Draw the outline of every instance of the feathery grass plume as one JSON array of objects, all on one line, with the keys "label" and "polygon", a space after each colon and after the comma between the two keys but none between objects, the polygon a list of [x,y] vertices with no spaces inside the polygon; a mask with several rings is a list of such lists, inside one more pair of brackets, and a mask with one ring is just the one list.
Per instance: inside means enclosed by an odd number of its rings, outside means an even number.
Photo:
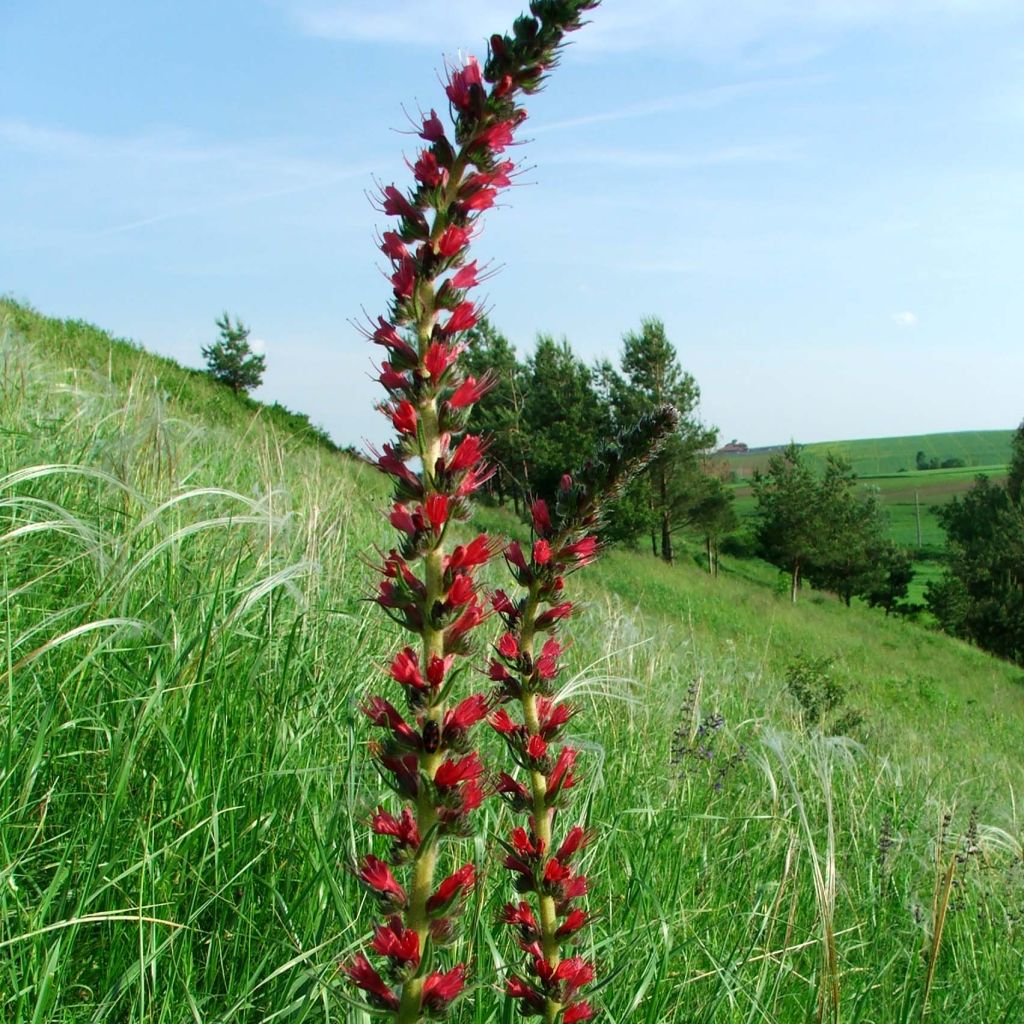
[{"label": "feathery grass plume", "polygon": [[564,599],[565,577],[595,560],[599,546],[597,534],[603,507],[656,452],[678,422],[676,411],[667,406],[645,420],[588,464],[577,480],[564,475],[553,511],[542,498],[531,503],[533,542],[527,555],[517,542],[506,547],[505,559],[522,595],[514,600],[499,590],[492,600],[507,629],[496,643],[489,676],[497,683],[496,700],[503,705],[519,707],[516,718],[503,706],[491,714],[488,722],[503,739],[522,777],[501,772],[497,789],[515,813],[526,816],[526,825],[515,826],[503,845],[518,899],[505,905],[501,920],[514,929],[526,961],[524,969],[507,977],[506,992],[523,1014],[542,1016],[546,1024],[572,1024],[590,1019],[595,1011],[584,991],[595,978],[594,965],[578,955],[563,955],[563,947],[574,944],[590,919],[579,903],[588,891],[588,881],[578,868],[579,854],[594,837],[581,823],[557,833],[556,819],[576,781],[578,749],[556,743],[578,708],[556,696],[555,683],[564,646],[555,634],[574,612],[572,603]]},{"label": "feathery grass plume", "polygon": [[[408,718],[384,697],[372,696],[362,709],[385,736],[374,748],[383,777],[406,803],[397,817],[382,807],[372,818],[372,831],[391,840],[391,864],[368,853],[356,871],[384,914],[371,943],[383,973],[361,952],[341,967],[374,1009],[387,1012],[400,1024],[443,1015],[464,989],[468,969],[461,962],[442,971],[432,950],[453,940],[460,909],[476,883],[473,863],[458,866],[438,885],[434,878],[443,839],[471,834],[469,815],[484,799],[484,767],[469,738],[469,730],[488,713],[488,697],[478,692],[452,704],[457,662],[471,653],[470,636],[487,615],[474,575],[497,551],[496,543],[484,534],[449,550],[449,526],[469,518],[469,498],[492,474],[485,462],[486,441],[466,431],[469,413],[493,382],[468,376],[459,367],[464,335],[478,323],[479,309],[467,296],[482,274],[467,252],[479,218],[510,183],[515,164],[504,156],[526,114],[516,97],[536,91],[557,59],[566,32],[576,29],[597,0],[533,0],[529,14],[517,18],[511,35],[493,35],[483,69],[474,57],[449,70],[446,93],[455,128],[452,136],[434,109],[424,116],[418,134],[425,144],[411,164],[415,185],[408,193],[391,184],[381,189],[380,210],[395,219],[395,227],[382,233],[380,248],[391,264],[392,299],[388,313],[364,332],[387,352],[378,377],[388,395],[379,408],[390,419],[399,436],[373,455],[378,468],[395,479],[395,495],[389,518],[399,535],[397,546],[384,556],[376,602],[396,623],[419,639],[394,655],[389,674],[405,693]],[[404,883],[391,870],[402,868]]]}]

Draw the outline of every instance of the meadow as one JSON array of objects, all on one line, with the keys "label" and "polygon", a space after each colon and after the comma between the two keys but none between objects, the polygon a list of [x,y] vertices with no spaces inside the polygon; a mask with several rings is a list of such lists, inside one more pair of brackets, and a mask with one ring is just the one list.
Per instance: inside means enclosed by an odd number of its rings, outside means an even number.
[{"label": "meadow", "polygon": [[[7,302],[0,306],[0,527],[4,685],[0,771],[0,1009],[13,1022],[363,1022],[336,967],[363,943],[361,893],[348,868],[368,843],[367,819],[379,795],[358,700],[378,684],[396,636],[379,610],[366,604],[373,546],[387,543],[386,487],[366,466],[319,443],[301,424],[81,323],[56,322]],[[601,838],[585,854],[595,920],[584,941],[599,965],[604,1019],[617,1022],[804,1022],[1018,1021],[1024,1014],[1024,873],[1019,738],[1024,720],[1022,671],[932,631],[811,593],[795,608],[766,581],[763,566],[726,559],[724,576],[714,581],[684,559],[672,568],[629,551],[612,551],[577,580],[585,600],[563,685],[587,713],[579,716],[588,790],[577,802]],[[510,951],[496,918],[504,887],[489,865],[506,813],[489,800],[474,854],[485,880],[466,916],[466,955],[484,979],[500,975]],[[801,659],[829,658],[854,718],[847,735],[829,735],[794,699],[785,682]],[[511,1024],[510,1006],[489,983],[478,984],[453,1019]],[[480,509],[479,524],[512,535],[522,528],[504,509]]]}]

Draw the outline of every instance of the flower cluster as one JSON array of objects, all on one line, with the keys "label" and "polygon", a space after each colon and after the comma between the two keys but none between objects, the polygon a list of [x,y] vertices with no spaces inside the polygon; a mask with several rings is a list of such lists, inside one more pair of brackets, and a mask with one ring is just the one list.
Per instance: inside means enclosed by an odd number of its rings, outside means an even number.
[{"label": "flower cluster", "polygon": [[526,824],[516,826],[503,844],[517,899],[506,903],[502,915],[524,954],[522,969],[507,976],[506,992],[525,1016],[542,1016],[546,1024],[571,1024],[593,1018],[595,1010],[585,991],[595,974],[593,965],[577,954],[567,955],[589,918],[579,903],[589,889],[577,860],[593,836],[579,823],[562,830],[559,816],[577,782],[578,749],[558,740],[579,709],[557,697],[555,687],[564,646],[558,635],[575,608],[564,595],[566,578],[596,559],[603,506],[651,459],[679,422],[676,410],[664,406],[617,439],[585,466],[577,480],[565,474],[553,509],[543,498],[531,503],[532,541],[527,552],[518,542],[507,546],[504,557],[517,587],[515,598],[500,589],[492,596],[492,606],[506,628],[495,645],[488,672],[495,685],[495,709],[487,720],[504,741],[518,773],[501,772],[496,789],[514,813],[526,816]]},{"label": "flower cluster", "polygon": [[[526,824],[514,828],[505,844],[505,867],[512,873],[514,889],[521,898],[505,905],[501,920],[512,928],[525,957],[524,971],[509,975],[505,989],[522,1013],[570,1023],[590,1019],[595,1011],[581,991],[594,979],[594,966],[577,955],[563,956],[564,947],[573,944],[589,919],[578,903],[587,894],[587,879],[578,869],[578,857],[592,836],[578,823],[558,837],[558,816],[576,782],[577,749],[558,740],[578,709],[556,699],[553,692],[564,647],[556,633],[572,614],[573,604],[564,598],[565,577],[596,558],[598,538],[579,522],[554,523],[546,500],[532,502],[533,541],[527,554],[517,542],[508,546],[504,556],[521,595],[516,600],[499,590],[491,601],[507,629],[495,645],[489,675],[496,685],[495,698],[498,706],[488,721],[504,741],[521,777],[501,773],[497,789],[514,812],[527,816]],[[572,494],[573,482],[567,475],[562,482],[562,495]]]},{"label": "flower cluster", "polygon": [[[446,91],[453,129],[432,109],[415,127],[423,144],[410,164],[415,184],[407,192],[393,185],[380,188],[379,207],[392,221],[379,240],[393,294],[387,313],[365,327],[365,336],[384,351],[377,376],[387,395],[378,407],[397,432],[394,440],[371,454],[378,468],[394,480],[394,499],[387,515],[398,536],[392,549],[382,556],[376,602],[395,623],[418,639],[392,657],[388,674],[404,698],[404,710],[382,696],[369,696],[361,709],[380,733],[371,746],[382,776],[402,804],[396,813],[381,806],[371,818],[371,831],[389,844],[387,859],[368,853],[354,869],[383,914],[369,948],[341,966],[371,1008],[388,1012],[401,1024],[443,1015],[464,989],[468,969],[461,962],[445,970],[433,962],[436,950],[456,939],[458,914],[476,882],[474,864],[455,864],[440,884],[434,880],[443,841],[472,834],[471,815],[487,794],[484,767],[471,742],[472,728],[491,711],[490,697],[478,692],[456,698],[459,661],[472,653],[472,634],[491,612],[478,587],[477,574],[500,547],[486,534],[452,547],[449,530],[469,517],[469,498],[489,479],[485,439],[466,431],[470,411],[494,382],[466,375],[460,367],[466,333],[477,324],[481,310],[469,296],[485,275],[467,253],[482,214],[511,183],[515,165],[505,155],[525,114],[516,97],[536,90],[555,62],[565,33],[574,30],[597,0],[532,0],[531,15],[518,18],[511,35],[492,37],[485,67],[472,58],[449,70]],[[584,979],[567,968],[547,982],[564,993],[576,990]],[[561,788],[571,785],[571,764],[565,763]]]}]

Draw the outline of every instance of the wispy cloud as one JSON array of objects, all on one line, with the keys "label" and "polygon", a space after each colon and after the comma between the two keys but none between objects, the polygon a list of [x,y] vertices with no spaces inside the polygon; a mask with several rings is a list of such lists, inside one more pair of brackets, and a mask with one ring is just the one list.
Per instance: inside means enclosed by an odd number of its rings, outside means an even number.
[{"label": "wispy cloud", "polygon": [[678,152],[641,149],[575,149],[545,156],[545,164],[577,164],[638,169],[661,169],[686,170],[733,165],[793,163],[802,158],[802,149],[796,143],[774,142],[773,143],[738,145],[699,152]]},{"label": "wispy cloud", "polygon": [[907,329],[916,327],[919,323],[919,318],[917,314],[911,311],[902,311],[892,314],[892,320],[901,328]]},{"label": "wispy cloud", "polygon": [[126,233],[174,219],[210,215],[222,210],[319,189],[351,178],[368,178],[375,164],[372,160],[358,163],[296,154],[282,140],[262,140],[235,144],[205,143],[182,133],[167,132],[122,136],[91,134],[13,120],[0,120],[0,145],[24,161],[42,160],[35,189],[52,189],[55,199],[79,195],[82,209],[89,211],[76,226],[76,234],[100,236]]},{"label": "wispy cloud", "polygon": [[[605,0],[579,44],[584,50],[625,51],[648,48],[696,54],[725,53],[788,36],[786,47],[789,53],[805,52],[807,44],[791,38],[795,29],[803,35],[828,35],[854,27],[897,23],[911,24],[937,18],[965,19],[1019,13],[1019,0],[729,0],[643,0]],[[362,0],[268,0],[288,14],[303,32],[324,38],[439,47],[478,44],[498,27],[509,24],[525,5],[519,0],[381,0],[371,5]]]}]

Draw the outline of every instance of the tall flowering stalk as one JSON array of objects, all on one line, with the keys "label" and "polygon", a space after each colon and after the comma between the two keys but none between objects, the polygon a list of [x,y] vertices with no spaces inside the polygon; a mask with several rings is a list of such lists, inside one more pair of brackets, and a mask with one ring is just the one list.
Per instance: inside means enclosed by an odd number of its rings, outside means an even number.
[{"label": "tall flowering stalk", "polygon": [[381,189],[381,211],[396,220],[379,245],[389,262],[393,297],[387,314],[365,331],[386,352],[378,378],[388,395],[379,408],[393,423],[398,438],[373,454],[378,467],[394,479],[395,495],[389,518],[398,533],[397,545],[382,557],[377,604],[417,641],[399,651],[390,664],[390,676],[405,694],[405,714],[380,695],[369,698],[362,709],[384,735],[373,747],[382,776],[406,803],[397,817],[381,807],[372,818],[372,832],[391,841],[389,862],[367,853],[356,872],[384,914],[370,945],[379,969],[361,952],[342,967],[372,1008],[387,1012],[400,1024],[443,1015],[464,987],[467,971],[462,963],[446,971],[435,968],[432,950],[453,940],[458,912],[475,884],[473,864],[466,863],[435,883],[441,841],[471,834],[470,816],[484,797],[483,765],[470,740],[470,729],[488,713],[488,699],[479,692],[453,702],[460,661],[471,652],[471,635],[486,616],[475,574],[494,554],[498,546],[483,533],[469,543],[449,548],[450,524],[468,519],[470,497],[489,478],[483,439],[466,431],[468,413],[493,382],[464,375],[459,364],[465,333],[476,325],[480,311],[467,294],[480,282],[480,270],[467,254],[479,217],[510,184],[514,164],[503,157],[526,113],[516,97],[536,91],[556,59],[565,33],[576,29],[597,0],[532,0],[531,15],[517,18],[511,35],[492,37],[484,68],[472,57],[449,73],[446,90],[455,129],[451,136],[435,110],[424,116],[417,135],[425,143],[410,166],[416,183],[409,192],[390,185]]},{"label": "tall flowering stalk", "polygon": [[496,786],[513,811],[527,818],[526,824],[514,827],[504,845],[517,899],[505,905],[501,919],[514,930],[525,957],[524,969],[506,978],[506,993],[526,1016],[542,1016],[546,1024],[572,1024],[590,1019],[595,1012],[584,991],[594,978],[594,966],[579,955],[563,955],[589,921],[580,901],[588,892],[587,878],[577,869],[578,856],[593,836],[581,823],[562,829],[559,817],[577,780],[577,748],[556,743],[578,708],[556,699],[554,688],[564,647],[557,634],[573,613],[573,604],[564,598],[565,577],[593,561],[598,551],[597,529],[603,502],[616,494],[632,474],[644,465],[678,424],[678,413],[666,406],[639,424],[586,468],[579,480],[564,476],[554,510],[543,499],[532,502],[533,541],[527,554],[518,543],[509,544],[504,556],[520,591],[516,600],[499,590],[492,600],[507,629],[496,645],[490,668],[501,706],[488,717],[492,727],[502,737],[521,772],[519,779],[503,771]]}]

